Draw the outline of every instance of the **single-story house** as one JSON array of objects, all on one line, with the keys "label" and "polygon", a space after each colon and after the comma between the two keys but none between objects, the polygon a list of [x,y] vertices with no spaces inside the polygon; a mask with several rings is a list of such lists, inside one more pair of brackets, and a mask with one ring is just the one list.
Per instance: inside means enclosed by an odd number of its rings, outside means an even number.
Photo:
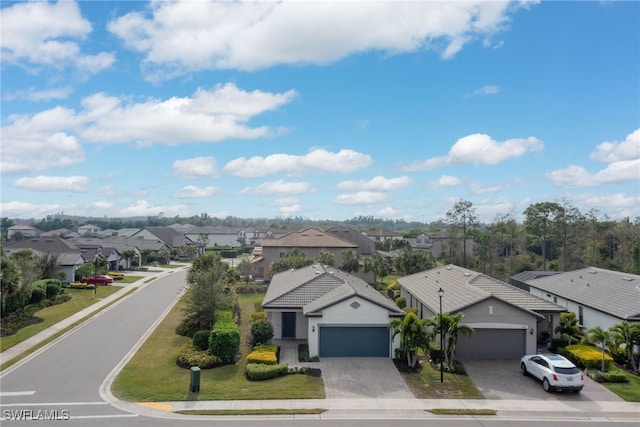
[{"label": "single-story house", "polygon": [[529,280],[525,281],[532,294],[544,299],[558,304],[575,313],[580,325],[586,328],[599,327],[605,330],[616,324],[626,321],[631,322],[640,322],[640,275],[637,275],[592,267]]},{"label": "single-story house", "polygon": [[429,250],[436,259],[441,259],[447,255],[451,255],[455,253],[462,253],[463,247],[466,247],[467,256],[473,255],[475,243],[474,238],[470,236],[465,238],[466,242],[463,243],[461,237],[454,236],[439,232],[433,233],[420,233],[414,238],[407,239],[411,248],[417,250]]},{"label": "single-story house", "polygon": [[317,264],[299,269],[282,272],[274,275],[270,283],[262,304],[274,328],[274,339],[291,339],[308,340],[309,356],[332,357],[393,357],[394,351],[399,346],[399,338],[392,340],[389,324],[391,319],[404,317],[405,312],[374,288],[358,277],[330,267]]},{"label": "single-story house", "polygon": [[7,228],[7,239],[11,241],[12,240],[19,240],[25,238],[35,237],[39,235],[40,231],[34,227],[30,225],[26,224],[16,224]]},{"label": "single-story house", "polygon": [[[440,305],[443,313],[464,314],[461,323],[474,329],[474,334],[470,336],[462,334],[457,339],[456,358],[491,359],[518,359],[525,354],[536,353],[543,331],[553,331],[558,324],[559,314],[566,309],[492,277],[467,269],[453,265],[445,266],[398,278],[397,281],[401,288],[400,295],[406,298],[407,306],[416,308],[419,318],[429,318],[440,313]],[[444,292],[442,298],[438,295],[440,289]]]}]

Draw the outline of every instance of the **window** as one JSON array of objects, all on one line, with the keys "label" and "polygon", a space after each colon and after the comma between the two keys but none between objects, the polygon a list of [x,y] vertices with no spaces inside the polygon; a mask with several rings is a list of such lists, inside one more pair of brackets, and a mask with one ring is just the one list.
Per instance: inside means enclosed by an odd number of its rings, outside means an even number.
[{"label": "window", "polygon": [[557,296],[554,296],[553,299],[554,303],[556,303],[557,305],[558,300]]},{"label": "window", "polygon": [[583,307],[581,306],[579,306],[579,311],[578,315],[579,319],[579,323],[580,325],[584,325],[584,320]]}]

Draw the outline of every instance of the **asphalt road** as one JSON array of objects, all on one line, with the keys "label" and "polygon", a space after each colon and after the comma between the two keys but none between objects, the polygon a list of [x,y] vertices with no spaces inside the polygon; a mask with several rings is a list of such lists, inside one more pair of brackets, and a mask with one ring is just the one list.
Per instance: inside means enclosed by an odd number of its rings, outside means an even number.
[{"label": "asphalt road", "polygon": [[60,420],[68,417],[82,419],[103,417],[108,420],[116,418],[128,418],[133,416],[106,403],[100,396],[99,389],[104,380],[179,296],[185,285],[186,270],[178,270],[147,283],[128,297],[102,312],[63,338],[54,343],[28,361],[8,370],[1,378],[2,392],[0,405],[5,419],[7,410],[32,410],[37,415],[41,415],[43,410],[58,411]]}]

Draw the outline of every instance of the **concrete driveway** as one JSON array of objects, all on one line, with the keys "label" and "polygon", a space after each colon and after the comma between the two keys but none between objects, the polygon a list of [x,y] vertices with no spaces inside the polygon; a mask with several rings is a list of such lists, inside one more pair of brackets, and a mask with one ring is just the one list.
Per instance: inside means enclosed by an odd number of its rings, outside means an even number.
[{"label": "concrete driveway", "polygon": [[327,399],[355,399],[378,398],[401,399],[416,399],[409,389],[391,359],[387,358],[322,358],[318,365],[321,369]]},{"label": "concrete driveway", "polygon": [[521,399],[526,400],[567,401],[624,401],[619,397],[611,392],[607,388],[585,376],[585,385],[581,393],[559,392],[547,393],[542,388],[541,383],[535,378],[523,376],[520,371],[520,360],[476,360],[463,360],[467,373],[486,399],[511,400]]}]

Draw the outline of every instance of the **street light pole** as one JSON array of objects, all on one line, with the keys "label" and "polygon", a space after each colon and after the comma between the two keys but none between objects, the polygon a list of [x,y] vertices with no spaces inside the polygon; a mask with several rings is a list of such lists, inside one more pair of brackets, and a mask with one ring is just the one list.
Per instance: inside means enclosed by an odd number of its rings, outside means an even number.
[{"label": "street light pole", "polygon": [[437,291],[439,298],[439,313],[440,317],[439,321],[440,331],[440,350],[441,348],[440,355],[440,382],[443,383],[443,375],[444,353],[444,332],[443,328],[442,307],[442,299],[445,291],[441,288]]}]

